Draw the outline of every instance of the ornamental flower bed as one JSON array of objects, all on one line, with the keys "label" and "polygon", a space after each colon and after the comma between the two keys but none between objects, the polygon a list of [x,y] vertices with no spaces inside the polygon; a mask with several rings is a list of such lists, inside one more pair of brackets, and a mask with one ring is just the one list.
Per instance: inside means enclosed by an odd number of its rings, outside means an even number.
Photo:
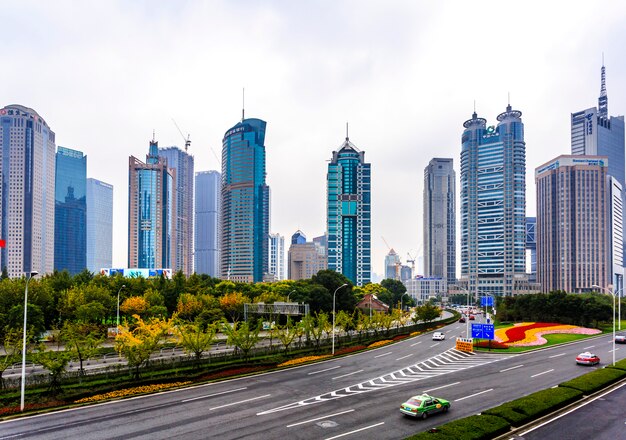
[{"label": "ornamental flower bed", "polygon": [[322,355],[318,356],[307,356],[290,360],[282,363],[277,366],[279,367],[290,366],[299,364],[312,361],[323,359],[330,357],[330,355]]},{"label": "ornamental flower bed", "polygon": [[[29,403],[25,404],[24,409],[25,412],[35,410],[50,408],[52,408],[66,404],[66,402],[62,401],[49,401],[51,402],[32,404],[34,403]],[[18,414],[23,413],[19,404],[14,406],[9,406],[0,408],[0,417],[14,414]]]},{"label": "ornamental flower bed", "polygon": [[495,349],[508,349],[509,345],[499,342],[495,340],[490,341],[480,340],[482,341],[474,342],[474,347],[488,348]]},{"label": "ornamental flower bed", "polygon": [[397,335],[392,338],[393,341],[396,341],[404,339],[410,336],[406,334],[400,334],[402,335]]},{"label": "ornamental flower bed", "polygon": [[135,387],[96,395],[75,401],[74,403],[85,403],[94,402],[116,398],[128,397],[133,395],[147,393],[164,390],[165,389],[187,385],[191,383],[189,380],[185,382],[180,382],[165,384],[158,384],[146,386]]},{"label": "ornamental flower bed", "polygon": [[215,373],[204,376],[202,376],[201,380],[212,380],[241,375],[269,369],[267,366],[256,366],[254,367],[247,367],[233,368],[225,370]]},{"label": "ornamental flower bed", "polygon": [[374,348],[388,344],[392,342],[392,340],[382,340],[373,343],[368,346],[367,348]]},{"label": "ornamental flower bed", "polygon": [[411,333],[410,332],[410,337],[418,336],[418,335],[422,333],[418,331],[416,331]]},{"label": "ornamental flower bed", "polygon": [[601,331],[596,329],[592,329],[570,325],[566,325],[555,323],[542,323],[532,322],[530,323],[522,323],[516,324],[512,327],[503,328],[495,330],[495,340],[508,345],[521,347],[528,346],[537,346],[546,344],[547,340],[541,336],[548,334],[562,333],[569,334],[578,334],[591,335],[601,333]]},{"label": "ornamental flower bed", "polygon": [[338,350],[335,351],[335,356],[340,355],[342,355],[362,350],[368,348],[364,345],[358,345],[354,346],[348,347]]}]

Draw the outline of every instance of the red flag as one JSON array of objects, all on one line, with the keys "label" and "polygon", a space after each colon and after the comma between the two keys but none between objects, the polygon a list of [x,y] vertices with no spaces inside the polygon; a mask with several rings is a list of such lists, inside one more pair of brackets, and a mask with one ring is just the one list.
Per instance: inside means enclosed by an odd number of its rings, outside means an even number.
[{"label": "red flag", "polygon": [[0,248],[5,248],[6,246],[6,241],[4,240],[0,240]]}]

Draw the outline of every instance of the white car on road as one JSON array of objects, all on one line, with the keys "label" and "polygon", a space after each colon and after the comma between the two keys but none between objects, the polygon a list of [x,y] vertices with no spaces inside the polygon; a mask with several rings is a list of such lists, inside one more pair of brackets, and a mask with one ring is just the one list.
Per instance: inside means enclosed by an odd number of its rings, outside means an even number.
[{"label": "white car on road", "polygon": [[442,332],[434,332],[432,338],[432,340],[445,340],[445,334]]}]

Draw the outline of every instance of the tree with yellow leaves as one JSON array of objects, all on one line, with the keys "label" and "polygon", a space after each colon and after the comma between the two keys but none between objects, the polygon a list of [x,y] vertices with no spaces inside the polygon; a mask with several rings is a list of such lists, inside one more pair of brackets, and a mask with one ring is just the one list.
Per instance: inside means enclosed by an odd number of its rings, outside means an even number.
[{"label": "tree with yellow leaves", "polygon": [[126,299],[125,299],[120,307],[120,311],[126,314],[131,316],[144,314],[149,307],[150,306],[148,302],[144,297],[138,296],[132,296]]},{"label": "tree with yellow leaves", "polygon": [[243,314],[244,310],[244,303],[250,303],[251,301],[249,297],[240,292],[233,292],[231,293],[227,293],[220,298],[220,306],[226,315],[229,316],[232,322],[236,322],[240,320]]},{"label": "tree with yellow leaves", "polygon": [[129,368],[134,370],[134,377],[137,379],[140,375],[140,368],[149,361],[150,355],[157,350],[161,342],[172,326],[172,319],[167,320],[160,318],[153,318],[146,322],[138,315],[132,315],[136,321],[135,326],[132,330],[126,325],[120,325],[120,331],[115,339],[115,347],[116,351],[126,358]]}]

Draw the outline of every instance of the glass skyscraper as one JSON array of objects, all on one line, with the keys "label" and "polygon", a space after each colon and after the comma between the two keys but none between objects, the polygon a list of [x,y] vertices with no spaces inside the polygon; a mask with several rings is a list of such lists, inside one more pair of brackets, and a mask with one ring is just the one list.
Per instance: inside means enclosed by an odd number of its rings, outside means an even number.
[{"label": "glass skyscraper", "polygon": [[448,285],[454,284],[456,280],[456,198],[455,184],[456,176],[453,167],[453,159],[441,158],[433,158],[424,171],[423,212],[424,220],[423,224],[424,250],[424,276],[429,277],[438,277],[446,279]]},{"label": "glass skyscraper", "polygon": [[277,233],[271,233],[269,236],[269,264],[268,271],[270,276],[273,275],[275,280],[285,280],[284,242],[284,237]]},{"label": "glass skyscraper", "polygon": [[186,152],[174,146],[159,149],[159,156],[167,160],[167,167],[175,171],[176,202],[175,209],[176,221],[175,225],[176,245],[175,254],[176,252],[174,272],[181,270],[187,277],[193,273],[193,239],[194,235],[193,226],[193,218],[194,208],[193,204],[194,184],[194,157]]},{"label": "glass skyscraper", "polygon": [[149,151],[144,164],[133,156],[129,157],[129,223],[128,246],[128,266],[132,268],[155,269],[161,268],[170,269],[176,266],[176,242],[175,227],[176,221],[174,172],[168,168],[166,159],[159,156],[158,144],[154,139],[150,142]]},{"label": "glass skyscraper", "polygon": [[222,160],[221,204],[220,272],[223,279],[242,282],[261,282],[269,267],[269,250],[270,190],[266,183],[265,144],[266,122],[259,119],[244,119],[226,132],[223,139]]},{"label": "glass skyscraper", "polygon": [[58,147],[56,158],[55,185],[55,232],[54,269],[60,271],[66,270],[73,275],[79,273],[87,267],[86,262],[86,179],[87,158],[82,152],[62,147]]},{"label": "glass skyscraper", "polygon": [[365,162],[364,151],[359,151],[347,136],[339,151],[333,151],[332,159],[328,165],[327,184],[327,198],[328,268],[344,275],[356,285],[361,286],[371,281],[371,171],[370,164]]},{"label": "glass skyscraper", "polygon": [[102,268],[112,268],[113,219],[113,186],[109,184],[93,178],[87,178],[86,191],[86,205],[87,209],[86,220],[86,266],[88,270],[94,273],[98,273]]},{"label": "glass skyscraper", "polygon": [[206,274],[217,279],[220,275],[219,264],[219,225],[220,203],[220,188],[221,176],[218,171],[205,171],[196,173],[195,192],[195,251],[194,260],[195,272],[199,274]]},{"label": "glass skyscraper", "polygon": [[525,152],[524,129],[520,111],[513,110],[509,104],[504,112],[497,116],[498,125],[487,127],[485,119],[477,117],[476,113],[464,123],[464,131],[462,137],[461,170],[461,281],[469,290],[477,295],[485,292],[497,295],[510,295],[528,290],[528,279],[525,272],[525,237],[526,227],[525,204]]},{"label": "glass skyscraper", "polygon": [[10,105],[0,109],[0,239],[6,241],[6,246],[0,249],[0,270],[6,269],[10,277],[21,277],[26,272],[37,271],[40,275],[53,272],[54,263],[54,245],[55,135],[43,118],[32,109],[19,105]]}]

